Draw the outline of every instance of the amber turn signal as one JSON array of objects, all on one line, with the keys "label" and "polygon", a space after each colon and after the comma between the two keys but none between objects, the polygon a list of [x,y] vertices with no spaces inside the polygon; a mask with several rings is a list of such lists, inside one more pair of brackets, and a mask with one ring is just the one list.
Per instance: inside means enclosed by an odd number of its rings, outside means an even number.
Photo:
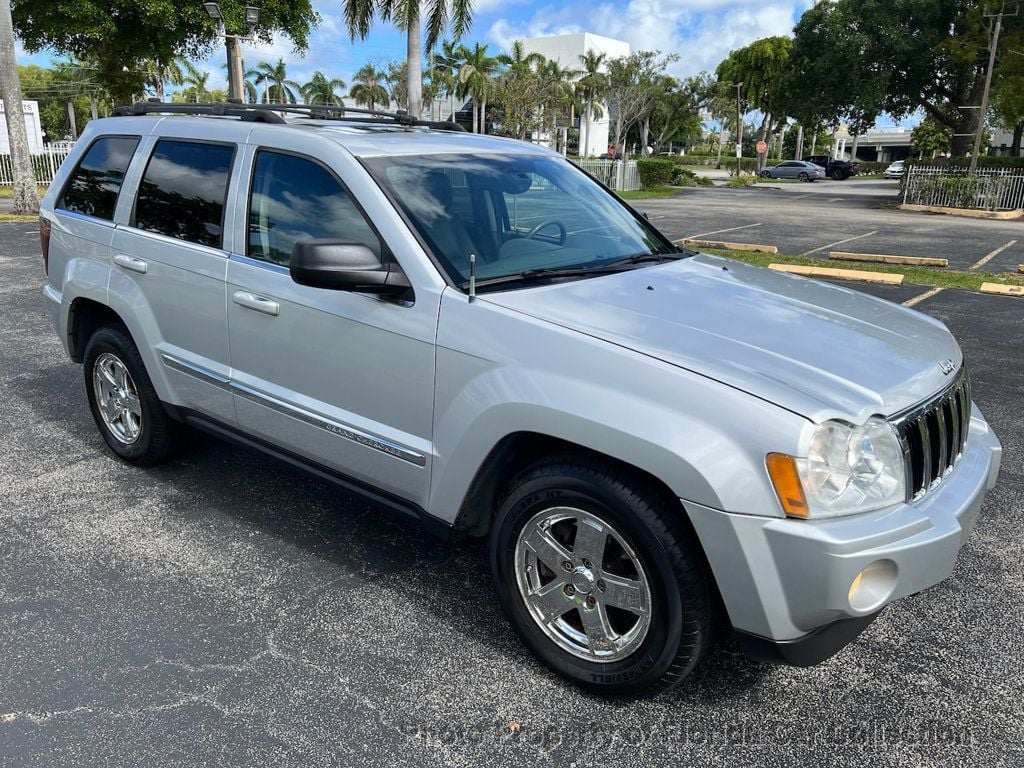
[{"label": "amber turn signal", "polygon": [[807,518],[809,511],[805,495],[800,481],[795,459],[788,455],[773,453],[766,456],[766,466],[775,491],[785,513],[789,516]]}]

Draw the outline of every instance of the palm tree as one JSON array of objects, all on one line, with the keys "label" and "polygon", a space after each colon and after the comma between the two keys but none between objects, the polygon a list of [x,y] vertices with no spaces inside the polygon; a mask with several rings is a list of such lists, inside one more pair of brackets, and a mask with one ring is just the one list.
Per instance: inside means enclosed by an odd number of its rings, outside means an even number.
[{"label": "palm tree", "polygon": [[282,58],[275,66],[267,62],[260,62],[256,67],[255,85],[265,85],[265,99],[268,103],[272,101],[282,104],[297,102],[296,94],[301,91],[301,86],[294,81],[287,79],[286,66]]},{"label": "palm tree", "polygon": [[381,105],[387,105],[390,97],[384,83],[386,79],[386,73],[371,64],[366,64],[355,73],[349,95],[359,105],[365,106],[372,110]]},{"label": "palm tree", "polygon": [[458,82],[458,72],[461,65],[460,60],[460,47],[453,42],[445,40],[441,44],[441,51],[433,54],[430,66],[431,79],[435,86],[451,100],[451,118],[454,122],[456,110],[455,98]]},{"label": "palm tree", "polygon": [[398,29],[407,32],[407,92],[409,96],[409,113],[418,118],[422,112],[422,20],[426,20],[426,48],[431,50],[447,27],[451,26],[455,39],[461,38],[472,22],[472,0],[342,0],[349,34],[353,40],[358,36],[362,40],[369,34],[375,14],[383,21],[393,20]]},{"label": "palm tree", "polygon": [[39,210],[39,201],[28,141],[28,136],[22,106],[22,94],[13,33],[10,3],[3,2],[0,6],[0,93],[7,117],[13,178],[14,212],[21,214],[36,214]]},{"label": "palm tree", "polygon": [[473,132],[486,133],[486,106],[488,97],[494,85],[493,75],[497,72],[499,62],[496,57],[488,55],[486,44],[475,43],[473,49],[460,48],[460,57],[462,61],[458,76],[459,84],[456,92],[459,98],[471,97],[473,101]]},{"label": "palm tree", "polygon": [[336,89],[344,89],[347,85],[341,78],[330,79],[320,71],[316,71],[308,83],[301,87],[301,93],[305,102],[309,104],[323,104],[336,105],[341,104],[341,98],[336,93]]},{"label": "palm tree", "polygon": [[180,84],[185,86],[185,90],[194,89],[194,101],[198,102],[203,100],[209,96],[209,92],[207,86],[210,75],[207,71],[201,70],[195,66],[192,62],[185,60],[181,62],[181,71]]},{"label": "palm tree", "polygon": [[602,100],[607,91],[608,83],[607,76],[602,70],[607,57],[605,53],[599,53],[591,49],[579,57],[582,68],[582,75],[576,84],[577,90],[585,105],[584,124],[586,130],[584,139],[580,143],[580,155],[585,156],[587,152],[587,146],[591,133],[591,121],[603,116]]},{"label": "palm tree", "polygon": [[185,62],[181,58],[173,57],[167,61],[149,60],[144,63],[142,68],[145,74],[147,84],[153,87],[157,99],[162,102],[166,100],[166,88],[168,84],[177,86],[182,84],[184,80],[183,66]]},{"label": "palm tree", "polygon": [[542,54],[536,52],[526,53],[524,43],[520,40],[515,40],[508,54],[501,54],[497,57],[500,63],[506,66],[509,73],[520,73],[532,71],[535,67],[539,68],[544,66],[547,60]]}]

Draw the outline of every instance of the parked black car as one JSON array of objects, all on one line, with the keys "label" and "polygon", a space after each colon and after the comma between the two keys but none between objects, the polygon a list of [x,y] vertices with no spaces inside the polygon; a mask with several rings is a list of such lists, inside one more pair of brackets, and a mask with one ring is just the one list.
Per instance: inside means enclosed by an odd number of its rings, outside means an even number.
[{"label": "parked black car", "polygon": [[844,180],[858,173],[859,164],[855,161],[851,161],[835,159],[824,155],[805,157],[806,161],[813,163],[822,167],[826,170],[826,175],[833,180]]}]

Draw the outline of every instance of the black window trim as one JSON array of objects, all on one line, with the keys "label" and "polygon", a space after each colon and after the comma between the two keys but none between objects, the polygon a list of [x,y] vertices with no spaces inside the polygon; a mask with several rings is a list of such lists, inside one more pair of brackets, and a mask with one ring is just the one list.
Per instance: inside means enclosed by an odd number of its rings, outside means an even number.
[{"label": "black window trim", "polygon": [[[201,139],[181,138],[171,135],[156,136],[145,165],[136,185],[135,194],[129,219],[128,226],[141,232],[163,236],[175,241],[226,252],[224,247],[225,223],[230,196],[235,175],[234,167],[239,154],[239,146],[238,142]],[[161,141],[210,145],[228,147],[232,150],[222,204],[220,227],[220,244],[216,246],[198,243],[151,230],[139,228],[136,223],[136,214],[139,195],[150,164]]]},{"label": "black window trim", "polygon": [[124,178],[119,186],[115,201],[114,211],[110,219],[91,215],[69,210],[64,207],[65,199],[68,188],[79,170],[82,163],[92,149],[99,141],[109,139],[134,139],[136,144],[125,170],[125,178],[137,154],[144,137],[140,134],[103,134],[96,137],[88,146],[82,154],[71,173],[65,181],[60,193],[54,206],[54,210],[80,217],[97,222],[107,223],[113,226],[121,193],[124,189]]},{"label": "black window trim", "polygon": [[257,159],[261,151],[288,156],[307,161],[324,169],[338,184],[354,205],[380,243],[382,263],[394,262],[399,263],[388,244],[361,203],[348,186],[331,167],[319,159],[301,152],[261,144],[254,147],[250,169],[250,175],[246,199],[244,222],[245,232],[245,252],[237,254],[264,264],[270,264],[288,269],[285,265],[275,264],[268,260],[252,256],[250,252],[249,228]]}]

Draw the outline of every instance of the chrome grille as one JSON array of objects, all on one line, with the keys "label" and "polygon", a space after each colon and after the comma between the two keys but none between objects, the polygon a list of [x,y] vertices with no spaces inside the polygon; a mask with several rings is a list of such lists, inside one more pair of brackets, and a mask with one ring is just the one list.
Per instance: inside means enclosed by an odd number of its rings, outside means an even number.
[{"label": "chrome grille", "polygon": [[970,385],[965,372],[961,370],[953,384],[936,397],[896,416],[893,420],[903,448],[907,478],[907,501],[918,499],[939,483],[955,467],[962,455],[967,441],[971,408]]}]

